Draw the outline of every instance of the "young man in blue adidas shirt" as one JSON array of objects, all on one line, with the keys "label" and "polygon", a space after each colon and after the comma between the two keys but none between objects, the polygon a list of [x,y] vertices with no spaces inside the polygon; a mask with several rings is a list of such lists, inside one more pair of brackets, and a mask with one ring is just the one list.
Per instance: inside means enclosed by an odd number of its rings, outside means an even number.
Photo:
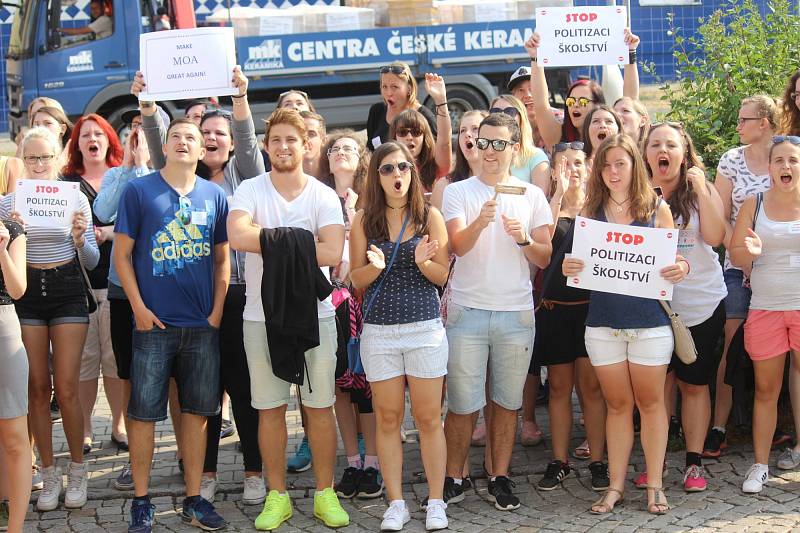
[{"label": "young man in blue adidas shirt", "polygon": [[174,367],[181,405],[186,494],[181,517],[184,522],[208,530],[219,529],[227,525],[211,504],[199,496],[206,439],[207,417],[219,414],[219,374],[218,331],[229,281],[230,269],[226,227],[227,200],[221,187],[195,176],[196,163],[205,155],[202,135],[197,125],[186,119],[179,119],[170,124],[164,149],[166,164],[162,170],[128,183],[121,198],[115,229],[114,263],[134,313],[135,325],[131,371],[131,394],[128,410],[128,430],[135,496],[131,509],[130,533],[150,533],[155,509],[148,497],[149,476],[154,446],[154,425],[167,417],[168,383]]}]

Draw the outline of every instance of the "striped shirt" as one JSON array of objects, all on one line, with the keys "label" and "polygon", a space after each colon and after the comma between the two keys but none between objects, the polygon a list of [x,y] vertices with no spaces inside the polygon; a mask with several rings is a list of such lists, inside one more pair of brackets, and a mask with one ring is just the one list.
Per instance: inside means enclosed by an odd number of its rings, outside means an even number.
[{"label": "striped shirt", "polygon": [[[71,227],[60,227],[56,228],[33,226],[25,227],[27,234],[27,264],[38,264],[53,263],[69,260],[75,256],[76,249],[71,234]],[[90,206],[87,198],[83,193],[79,192],[80,209],[86,217],[87,225],[84,235],[85,245],[77,251],[82,265],[87,269],[92,270],[99,262],[99,250],[95,237]],[[0,218],[9,218],[14,209],[14,192],[0,199]]]}]

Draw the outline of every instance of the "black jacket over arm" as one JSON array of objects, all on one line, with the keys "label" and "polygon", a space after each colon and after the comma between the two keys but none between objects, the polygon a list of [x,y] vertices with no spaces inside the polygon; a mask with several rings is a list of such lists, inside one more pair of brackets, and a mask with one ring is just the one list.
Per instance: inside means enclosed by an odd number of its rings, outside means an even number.
[{"label": "black jacket over arm", "polygon": [[275,376],[286,381],[302,385],[304,381],[305,351],[319,346],[318,303],[330,295],[333,288],[318,266],[316,256],[316,245],[314,235],[308,230],[291,227],[283,227],[272,229],[262,229],[260,233],[260,243],[263,266],[261,292],[271,364]]}]

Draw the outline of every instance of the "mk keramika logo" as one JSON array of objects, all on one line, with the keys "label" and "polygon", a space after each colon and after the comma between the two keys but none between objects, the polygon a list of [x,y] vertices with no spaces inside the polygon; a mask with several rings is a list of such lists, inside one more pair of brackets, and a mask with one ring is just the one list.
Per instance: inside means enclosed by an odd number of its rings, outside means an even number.
[{"label": "mk keramika logo", "polygon": [[212,202],[206,202],[205,209],[192,208],[191,204],[187,198],[182,197],[180,204],[175,206],[175,218],[165,220],[165,226],[152,237],[151,257],[153,261],[153,276],[160,276],[171,275],[191,264],[200,262],[204,258],[211,256],[212,248],[210,240],[211,226],[208,222],[214,220],[215,216],[214,206]]}]

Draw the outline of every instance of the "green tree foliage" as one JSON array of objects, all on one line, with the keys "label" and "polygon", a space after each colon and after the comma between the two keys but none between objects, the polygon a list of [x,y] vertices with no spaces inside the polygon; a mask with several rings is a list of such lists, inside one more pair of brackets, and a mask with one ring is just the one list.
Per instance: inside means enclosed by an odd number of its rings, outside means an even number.
[{"label": "green tree foliage", "polygon": [[665,117],[669,120],[682,122],[690,133],[710,172],[713,173],[720,158],[727,150],[740,143],[735,130],[741,100],[748,96],[762,93],[781,97],[788,79],[800,66],[800,18],[795,10],[796,1],[784,0],[772,0],[763,15],[754,0],[726,0],[722,7],[703,21],[698,30],[699,37],[684,38],[679,28],[673,27],[677,78],[674,83],[664,83],[662,99],[669,102],[671,110]]}]

